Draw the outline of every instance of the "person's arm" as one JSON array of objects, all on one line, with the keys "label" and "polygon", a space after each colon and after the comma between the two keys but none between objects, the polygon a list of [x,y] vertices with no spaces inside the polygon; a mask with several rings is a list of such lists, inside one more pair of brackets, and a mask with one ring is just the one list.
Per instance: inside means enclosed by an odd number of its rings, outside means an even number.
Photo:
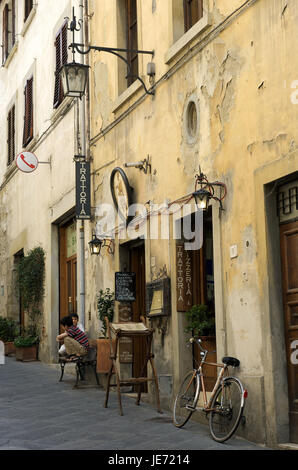
[{"label": "person's arm", "polygon": [[62,340],[67,336],[68,336],[67,332],[65,332],[61,334],[56,337],[56,341],[58,342]]}]

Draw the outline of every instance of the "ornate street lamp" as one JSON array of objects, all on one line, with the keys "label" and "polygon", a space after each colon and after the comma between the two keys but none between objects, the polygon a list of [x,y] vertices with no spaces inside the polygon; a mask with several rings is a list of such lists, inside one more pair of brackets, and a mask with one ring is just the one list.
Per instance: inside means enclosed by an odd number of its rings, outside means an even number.
[{"label": "ornate street lamp", "polygon": [[100,253],[103,242],[103,240],[98,238],[97,238],[96,234],[94,234],[92,235],[92,239],[89,243],[89,246],[91,254],[92,255],[99,255]]},{"label": "ornate street lamp", "polygon": [[[69,29],[73,35],[73,42],[69,45],[69,49],[72,49],[73,58],[73,62],[65,65],[61,68],[60,73],[62,79],[64,92],[65,96],[79,97],[81,98],[84,93],[87,81],[89,66],[81,64],[75,62],[74,57],[76,52],[83,55],[88,54],[91,50],[107,52],[114,54],[127,64],[128,72],[128,76],[132,76],[141,82],[146,94],[154,95],[154,91],[148,91],[144,82],[138,75],[133,75],[132,72],[131,67],[128,61],[121,53],[149,54],[153,57],[155,51],[139,50],[134,50],[119,48],[114,48],[88,45],[85,49],[84,44],[75,42],[75,31],[79,31],[82,25],[80,20],[78,21],[79,25],[78,29],[76,17],[74,14],[74,7],[73,9],[73,17]],[[152,80],[155,74],[155,65],[153,62],[149,62],[147,69],[147,74],[150,78]]]},{"label": "ornate street lamp", "polygon": [[193,195],[194,198],[197,206],[199,209],[206,210],[208,209],[209,201],[211,197],[212,197],[210,192],[205,189],[202,188],[194,192]]},{"label": "ornate street lamp", "polygon": [[[192,194],[195,200],[197,207],[202,210],[206,211],[208,208],[210,200],[211,199],[217,200],[220,204],[220,207],[223,211],[222,202],[227,192],[225,184],[217,181],[210,183],[205,175],[201,172],[201,168],[199,168],[200,174],[195,176],[196,180],[195,185],[195,190]],[[215,187],[219,187],[224,192],[219,197],[215,196]]]},{"label": "ornate street lamp", "polygon": [[92,255],[99,255],[103,247],[107,247],[107,252],[110,254],[114,254],[114,243],[112,239],[102,238],[98,238],[96,234],[92,234],[92,239],[89,243],[89,245],[90,251]]},{"label": "ornate street lamp", "polygon": [[74,62],[63,65],[60,71],[62,82],[64,94],[66,96],[82,98],[83,94],[84,95],[88,77],[89,66],[79,63]]}]

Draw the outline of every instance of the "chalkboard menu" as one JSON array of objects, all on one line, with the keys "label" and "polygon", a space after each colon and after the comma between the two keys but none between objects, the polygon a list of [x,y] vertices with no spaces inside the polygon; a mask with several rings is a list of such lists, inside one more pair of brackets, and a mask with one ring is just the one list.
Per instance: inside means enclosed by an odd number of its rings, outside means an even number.
[{"label": "chalkboard menu", "polygon": [[115,300],[122,302],[131,302],[136,300],[136,273],[132,272],[115,272]]}]

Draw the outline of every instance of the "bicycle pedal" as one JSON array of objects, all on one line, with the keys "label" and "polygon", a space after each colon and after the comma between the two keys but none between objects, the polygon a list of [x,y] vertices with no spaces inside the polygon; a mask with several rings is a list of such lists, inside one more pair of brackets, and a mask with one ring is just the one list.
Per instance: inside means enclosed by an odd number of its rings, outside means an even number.
[{"label": "bicycle pedal", "polygon": [[186,409],[191,411],[195,411],[196,409],[197,408],[191,405],[186,405]]}]

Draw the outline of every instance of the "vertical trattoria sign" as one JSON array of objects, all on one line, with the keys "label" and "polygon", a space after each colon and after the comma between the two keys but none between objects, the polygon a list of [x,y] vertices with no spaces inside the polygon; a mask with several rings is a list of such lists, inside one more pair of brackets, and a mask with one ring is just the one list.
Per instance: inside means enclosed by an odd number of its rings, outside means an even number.
[{"label": "vertical trattoria sign", "polygon": [[76,164],[76,219],[90,219],[91,217],[90,189],[90,162],[82,161],[78,161]]},{"label": "vertical trattoria sign", "polygon": [[192,287],[193,283],[192,276],[192,260],[190,251],[184,249],[184,244],[180,243],[176,245],[176,262],[177,276],[176,280],[177,296],[177,311],[184,312],[189,310],[193,304],[193,296]]}]

